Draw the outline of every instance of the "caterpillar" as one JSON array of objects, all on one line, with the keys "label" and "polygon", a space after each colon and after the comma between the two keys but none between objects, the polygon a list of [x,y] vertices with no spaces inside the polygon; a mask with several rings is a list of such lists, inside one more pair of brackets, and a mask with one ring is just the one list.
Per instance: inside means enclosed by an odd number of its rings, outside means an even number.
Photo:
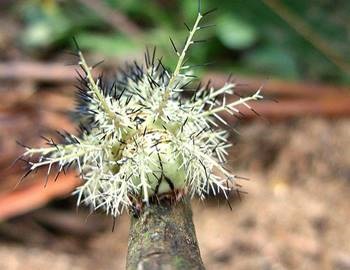
[{"label": "caterpillar", "polygon": [[157,57],[156,46],[152,51],[146,50],[143,65],[134,62],[128,66],[111,82],[101,76],[95,79],[91,71],[95,66],[89,66],[77,44],[78,66],[77,105],[75,113],[79,122],[80,134],[76,135],[61,131],[62,143],[56,143],[51,139],[47,139],[48,146],[43,148],[33,148],[26,146],[22,158],[27,160],[28,170],[23,177],[42,167],[47,167],[47,177],[55,167],[58,174],[75,165],[84,183],[73,192],[77,197],[77,205],[88,204],[94,209],[103,209],[106,213],[115,217],[126,211],[140,211],[140,203],[147,206],[155,197],[170,196],[180,197],[185,194],[192,197],[196,195],[203,199],[210,193],[215,195],[221,193],[226,197],[234,189],[237,176],[231,173],[225,166],[227,150],[231,145],[228,141],[227,121],[219,115],[224,111],[232,115],[240,115],[240,106],[251,108],[248,102],[263,99],[260,88],[252,95],[227,102],[227,96],[235,94],[236,83],[228,81],[220,88],[216,89],[209,84],[205,85],[198,84],[190,98],[184,95],[188,86],[194,84],[193,66],[186,65],[185,58],[193,45],[203,41],[195,39],[196,33],[208,27],[201,22],[211,11],[202,13],[199,8],[197,17],[192,27],[186,26],[188,34],[183,50],[178,50],[174,41],[169,39],[178,58],[177,64],[172,70],[165,68],[161,58]]}]

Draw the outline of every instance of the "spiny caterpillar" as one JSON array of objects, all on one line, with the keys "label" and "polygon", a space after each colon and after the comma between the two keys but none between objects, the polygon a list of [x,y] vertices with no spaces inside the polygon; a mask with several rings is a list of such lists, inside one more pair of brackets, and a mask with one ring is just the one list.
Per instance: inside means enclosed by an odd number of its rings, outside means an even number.
[{"label": "spiny caterpillar", "polygon": [[178,192],[192,196],[197,195],[202,199],[209,193],[217,194],[221,192],[227,197],[229,192],[236,188],[235,181],[237,177],[224,168],[228,147],[232,146],[227,141],[228,132],[220,127],[218,123],[229,124],[218,114],[225,111],[233,115],[240,113],[238,107],[242,105],[250,108],[247,102],[261,99],[260,88],[253,96],[243,97],[228,103],[225,96],[234,94],[236,84],[228,81],[221,89],[215,89],[209,85],[202,87],[200,83],[191,98],[184,98],[182,94],[193,80],[190,65],[185,65],[185,57],[190,47],[199,41],[194,39],[195,33],[207,26],[201,24],[202,19],[211,12],[201,13],[199,9],[197,18],[192,28],[186,26],[189,33],[182,51],[177,50],[174,42],[170,39],[178,58],[176,68],[171,72],[164,67],[161,59],[156,58],[156,48],[151,54],[148,50],[145,54],[145,66],[134,63],[128,66],[112,84],[105,82],[101,75],[96,81],[92,76],[91,69],[78,47],[79,65],[83,73],[78,73],[79,77],[77,114],[80,122],[81,135],[77,136],[67,133],[61,134],[64,142],[59,145],[50,139],[46,148],[35,148],[26,147],[22,158],[28,158],[29,169],[25,176],[40,167],[48,166],[47,175],[56,166],[58,174],[62,171],[66,171],[72,164],[76,166],[84,183],[75,190],[78,205],[83,203],[92,206],[93,210],[104,209],[106,213],[115,217],[125,210],[130,210],[141,202],[147,205],[152,198]]}]

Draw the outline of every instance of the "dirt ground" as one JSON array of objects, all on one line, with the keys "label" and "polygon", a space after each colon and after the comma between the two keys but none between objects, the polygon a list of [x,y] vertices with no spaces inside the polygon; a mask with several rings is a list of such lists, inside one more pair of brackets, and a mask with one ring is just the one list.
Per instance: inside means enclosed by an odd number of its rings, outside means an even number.
[{"label": "dirt ground", "polygon": [[[249,123],[240,128],[241,134],[239,138],[232,138],[238,142],[229,156],[231,167],[238,175],[247,176],[251,180],[240,182],[248,193],[241,201],[234,197],[231,203],[233,207],[231,212],[224,200],[210,199],[203,202],[193,201],[194,219],[202,256],[207,269],[328,269],[345,270],[350,268],[350,120],[303,119],[291,121],[287,123],[265,123],[261,121]],[[4,223],[0,224],[0,269],[9,270],[66,270],[124,269],[128,234],[129,218],[125,215],[117,219],[115,232],[111,232],[111,220],[99,214],[89,216],[86,208],[75,212],[72,199],[64,199],[52,203],[46,207]]]}]

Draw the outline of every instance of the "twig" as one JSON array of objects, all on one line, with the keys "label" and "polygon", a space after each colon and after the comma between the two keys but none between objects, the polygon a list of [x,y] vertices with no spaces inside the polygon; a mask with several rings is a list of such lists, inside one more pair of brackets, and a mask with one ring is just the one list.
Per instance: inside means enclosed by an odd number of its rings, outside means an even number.
[{"label": "twig", "polygon": [[341,70],[346,73],[350,75],[350,66],[347,62],[343,61],[343,56],[339,55],[332,47],[328,45],[326,41],[321,37],[307,24],[296,14],[289,10],[281,1],[277,0],[263,0],[264,3],[269,7],[292,27],[297,32],[302,36],[309,42]]},{"label": "twig", "polygon": [[[289,118],[311,116],[334,117],[349,117],[350,113],[350,96],[338,96],[313,100],[281,100],[277,103],[272,101],[256,102],[251,103],[255,111],[259,113],[262,117],[274,120],[284,120]],[[243,107],[242,112],[246,118],[256,118],[256,114],[252,111]],[[223,114],[222,117],[229,123],[234,123],[237,119],[228,114]]]},{"label": "twig", "polygon": [[63,176],[56,182],[49,183],[44,189],[42,181],[35,181],[30,185],[25,188],[20,190],[16,190],[8,193],[2,194],[0,197],[0,221],[16,216],[23,214],[32,210],[40,207],[44,205],[53,199],[59,197],[65,196],[71,192],[72,192],[74,188],[78,186],[81,182],[73,173],[70,173],[65,176]]},{"label": "twig", "polygon": [[185,199],[177,204],[163,203],[160,205],[156,204],[152,204],[146,208],[142,212],[140,217],[132,217],[129,238],[127,264],[127,269],[132,270],[141,269],[146,270],[175,269],[204,269],[195,233],[195,230],[192,219],[192,212],[189,200]]},{"label": "twig", "polygon": [[[301,82],[292,82],[275,79],[265,80],[265,84],[263,86],[263,93],[270,96],[279,97],[284,96],[294,98],[310,98],[325,97],[337,95],[349,95],[350,89],[348,86],[341,86],[326,84],[315,83]],[[241,76],[237,76],[234,80],[237,84],[237,90],[241,93],[252,92],[252,90],[257,89],[262,86],[265,78],[251,77]],[[203,78],[203,82],[207,82],[209,79],[214,87],[220,87],[225,81],[226,83],[228,77],[227,74],[219,73],[215,73],[211,72],[206,74]]]},{"label": "twig", "polygon": [[[69,83],[75,80],[76,76],[74,70],[75,67],[64,66],[64,63],[51,63],[29,62],[9,62],[5,63],[0,63],[0,80],[39,81],[37,82]],[[339,86],[315,83],[295,82],[290,82],[274,79],[272,79],[267,81],[263,88],[263,92],[268,95],[272,95],[296,97],[308,98],[309,97],[314,98],[317,96],[330,96],[339,93],[350,93],[350,88],[346,86]],[[241,76],[237,76],[235,80],[238,84],[238,89],[244,93],[253,89],[258,89],[264,80],[263,78],[258,78]],[[211,78],[213,86],[218,87],[222,85],[226,81],[228,76],[222,73],[207,73],[203,80],[204,82]],[[98,69],[94,69],[95,74],[98,74]]]},{"label": "twig", "polygon": [[0,63],[0,79],[5,80],[26,80],[58,82],[69,82],[75,80],[76,76],[74,71],[74,67],[68,66],[64,66],[64,63],[50,63],[28,62],[8,62],[4,63]]}]

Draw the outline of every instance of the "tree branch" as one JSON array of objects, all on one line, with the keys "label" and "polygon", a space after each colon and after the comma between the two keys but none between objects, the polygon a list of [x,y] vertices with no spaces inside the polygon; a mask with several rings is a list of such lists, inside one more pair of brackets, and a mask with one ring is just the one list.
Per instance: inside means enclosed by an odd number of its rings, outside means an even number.
[{"label": "tree branch", "polygon": [[178,269],[204,269],[201,258],[192,218],[192,212],[189,199],[185,199],[176,204],[162,201],[162,204],[152,204],[144,209],[139,217],[131,217],[131,226],[129,234],[129,239],[127,261],[127,269],[132,270],[141,269],[145,270]]}]

